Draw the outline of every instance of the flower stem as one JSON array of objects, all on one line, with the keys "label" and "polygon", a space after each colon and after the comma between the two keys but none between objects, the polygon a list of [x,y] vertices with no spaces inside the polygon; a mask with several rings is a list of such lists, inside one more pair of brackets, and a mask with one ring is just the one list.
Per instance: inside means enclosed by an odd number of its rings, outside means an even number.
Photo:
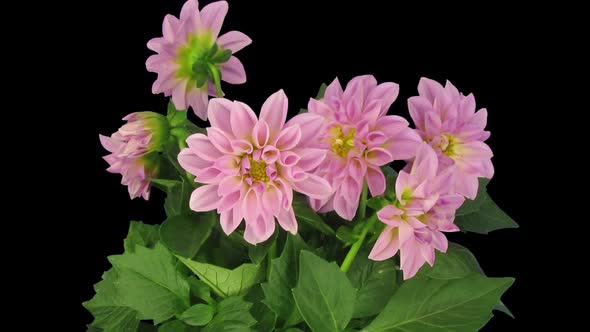
[{"label": "flower stem", "polygon": [[[372,228],[374,223],[377,218],[376,215],[374,215],[366,221],[357,240],[351,247],[341,266],[341,270],[345,272],[348,271],[363,243],[370,228]],[[359,209],[357,213],[357,222],[360,222],[366,219],[366,209],[368,193],[368,187],[366,182],[364,182],[360,200]]]}]

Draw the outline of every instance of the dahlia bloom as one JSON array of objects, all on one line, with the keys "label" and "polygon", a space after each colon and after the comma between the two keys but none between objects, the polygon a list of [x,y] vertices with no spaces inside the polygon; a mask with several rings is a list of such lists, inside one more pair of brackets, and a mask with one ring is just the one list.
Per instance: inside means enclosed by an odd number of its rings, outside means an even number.
[{"label": "dahlia bloom", "polygon": [[376,79],[371,75],[355,77],[347,85],[344,92],[337,78],[328,86],[322,99],[311,99],[308,106],[309,113],[321,116],[325,124],[324,130],[318,134],[320,138],[320,145],[316,146],[327,150],[327,157],[314,173],[330,181],[335,193],[326,199],[311,198],[311,205],[317,211],[324,212],[335,210],[342,218],[350,220],[354,218],[365,180],[373,197],[382,194],[385,189],[385,177],[380,167],[396,160],[402,160],[414,157],[416,149],[421,140],[418,134],[408,127],[409,123],[400,116],[386,115],[387,111],[398,95],[399,89],[398,85],[390,82],[377,85]]},{"label": "dahlia bloom", "polygon": [[122,177],[122,184],[128,186],[130,198],[142,197],[148,201],[150,193],[150,179],[156,177],[159,171],[160,164],[158,152],[168,136],[169,129],[167,119],[162,115],[151,112],[140,112],[129,114],[123,120],[129,121],[109,137],[98,135],[102,146],[111,153],[103,158],[111,165],[106,171],[113,173],[120,173]]},{"label": "dahlia bloom", "polygon": [[386,225],[369,255],[370,259],[380,261],[390,258],[400,251],[401,261],[400,265],[405,279],[413,277],[425,262],[432,266],[435,259],[435,249],[445,253],[448,247],[448,242],[443,232],[452,232],[460,230],[454,223],[455,211],[464,203],[464,196],[449,193],[452,189],[456,176],[456,167],[452,166],[441,169],[435,151],[424,142],[420,147],[409,172],[401,171],[396,181],[396,199],[394,204],[386,206],[377,213],[378,218]]},{"label": "dahlia bloom", "polygon": [[188,148],[183,149],[178,156],[179,163],[185,169],[196,176],[196,181],[204,184],[193,192],[190,199],[190,206],[195,212],[215,210],[220,214],[221,227],[226,234],[230,234],[245,220],[245,240],[253,244],[265,241],[275,232],[275,217],[283,229],[296,235],[298,227],[292,207],[293,190],[317,199],[324,199],[332,193],[331,185],[319,176],[309,173],[324,159],[326,152],[320,149],[302,148],[303,142],[311,142],[316,138],[315,134],[322,126],[321,117],[311,114],[304,114],[296,116],[285,124],[289,100],[281,89],[269,97],[263,105],[259,120],[250,107],[243,103],[220,98],[212,99],[209,104],[209,114],[211,127],[207,128],[207,134],[194,134],[187,139]]},{"label": "dahlia bloom", "polygon": [[243,65],[236,57],[232,55],[251,43],[251,39],[243,33],[236,31],[231,31],[218,37],[222,25],[228,9],[228,4],[224,0],[212,3],[199,10],[197,0],[188,0],[183,6],[179,19],[172,15],[168,15],[164,18],[163,27],[163,37],[151,39],[147,44],[148,48],[158,53],[149,57],[146,62],[147,71],[158,73],[158,77],[151,88],[154,94],[163,93],[167,96],[171,96],[176,109],[185,110],[190,106],[200,119],[207,120],[208,95],[215,96],[222,96],[220,80],[233,84],[242,84],[247,80]]},{"label": "dahlia bloom", "polygon": [[410,114],[422,139],[427,142],[435,149],[440,163],[444,165],[457,165],[457,179],[454,191],[474,200],[478,190],[478,177],[492,178],[494,170],[491,160],[493,154],[489,146],[483,142],[490,136],[489,132],[484,130],[487,120],[487,109],[481,109],[475,113],[476,107],[474,95],[463,96],[448,80],[444,87],[437,82],[423,77],[418,84],[419,96],[409,98],[408,103]]}]

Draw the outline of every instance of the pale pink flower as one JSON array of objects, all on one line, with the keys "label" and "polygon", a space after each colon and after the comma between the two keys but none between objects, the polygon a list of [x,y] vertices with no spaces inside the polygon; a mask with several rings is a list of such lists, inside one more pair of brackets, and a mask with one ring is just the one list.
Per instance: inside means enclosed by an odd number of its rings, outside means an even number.
[{"label": "pale pink flower", "polygon": [[188,147],[180,152],[178,159],[183,168],[196,176],[196,181],[204,184],[194,191],[190,199],[190,206],[195,212],[215,210],[220,214],[221,227],[226,234],[230,234],[245,220],[245,240],[253,244],[265,241],[272,235],[275,229],[275,217],[283,229],[296,234],[298,227],[292,206],[293,190],[297,191],[314,198],[322,199],[333,193],[330,184],[319,176],[310,173],[325,157],[325,150],[309,148],[302,148],[303,143],[315,141],[317,131],[321,129],[322,123],[320,116],[309,114],[297,115],[285,124],[287,114],[288,102],[286,95],[281,90],[269,97],[263,105],[259,120],[250,107],[243,103],[219,98],[212,99],[209,104],[209,114],[211,127],[207,128],[207,134],[194,134],[187,139]]},{"label": "pale pink flower", "polygon": [[448,247],[448,242],[443,232],[452,232],[460,230],[454,223],[455,211],[464,203],[464,196],[449,193],[452,189],[456,176],[456,167],[452,166],[440,169],[436,154],[429,145],[423,143],[418,150],[417,155],[409,172],[401,171],[396,181],[396,199],[394,204],[386,206],[377,213],[378,218],[386,225],[369,255],[370,259],[380,261],[390,258],[400,251],[400,266],[403,271],[404,279],[412,278],[426,261],[432,267],[435,259],[435,249],[445,253]]},{"label": "pale pink flower", "polygon": [[243,33],[236,31],[230,31],[218,37],[222,25],[228,9],[228,4],[224,0],[212,3],[199,10],[197,0],[188,0],[183,7],[179,18],[168,14],[164,19],[163,26],[163,37],[151,39],[148,43],[148,48],[158,53],[149,57],[146,63],[148,71],[157,73],[158,77],[152,88],[153,93],[163,93],[167,96],[171,96],[176,109],[185,110],[189,107],[203,120],[207,120],[207,113],[208,95],[215,96],[222,96],[220,80],[233,84],[242,84],[247,80],[243,65],[233,54],[237,52],[251,43],[251,39]]},{"label": "pale pink flower", "polygon": [[371,194],[376,197],[385,191],[385,178],[381,168],[394,160],[403,160],[413,158],[417,147],[421,140],[418,134],[408,127],[408,122],[400,116],[386,115],[387,111],[398,95],[399,88],[397,84],[389,82],[377,85],[376,79],[371,75],[357,77],[351,80],[344,91],[336,78],[327,88],[324,96],[321,100],[311,99],[308,106],[309,113],[320,115],[326,125],[324,130],[318,133],[321,144],[316,146],[327,150],[327,157],[314,173],[330,181],[335,193],[326,199],[311,199],[311,204],[314,209],[323,212],[334,210],[344,219],[352,220],[356,213],[364,181],[366,181]]},{"label": "pale pink flower", "polygon": [[111,153],[103,158],[111,165],[106,171],[113,173],[120,173],[122,177],[122,184],[127,186],[131,199],[142,196],[145,200],[149,200],[150,190],[150,179],[158,175],[160,164],[158,152],[168,135],[169,130],[166,118],[162,115],[151,112],[140,112],[130,114],[124,118],[128,123],[119,128],[117,132],[113,133],[110,137],[99,135],[100,141],[104,148]]},{"label": "pale pink flower", "polygon": [[418,84],[419,96],[409,98],[408,103],[410,114],[415,123],[419,135],[435,149],[441,164],[446,165],[456,164],[457,168],[457,180],[455,186],[455,191],[471,199],[475,199],[478,189],[478,177],[491,178],[495,172],[491,159],[493,154],[489,146],[483,142],[490,136],[489,132],[484,130],[487,122],[487,109],[481,109],[475,113],[476,105],[473,93],[466,96],[462,95],[448,80],[444,87],[437,82],[423,77]]}]

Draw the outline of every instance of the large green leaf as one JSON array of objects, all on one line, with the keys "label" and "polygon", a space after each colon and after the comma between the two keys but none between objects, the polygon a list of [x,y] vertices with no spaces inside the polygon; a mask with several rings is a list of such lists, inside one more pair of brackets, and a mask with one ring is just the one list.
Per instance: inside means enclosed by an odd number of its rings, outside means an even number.
[{"label": "large green leaf", "polygon": [[157,331],[160,332],[197,332],[199,331],[199,327],[195,327],[188,325],[185,323],[179,320],[172,320],[163,324],[159,327]]},{"label": "large green leaf", "polygon": [[211,332],[224,331],[228,332],[247,331],[251,331],[250,327],[256,324],[256,320],[252,316],[249,311],[252,306],[252,303],[245,301],[242,297],[233,296],[226,298],[218,304],[217,313],[213,319],[201,332]]},{"label": "large green leaf", "polygon": [[456,217],[455,222],[462,231],[468,231],[483,234],[487,234],[492,231],[507,228],[518,228],[518,224],[497,206],[493,200],[486,193],[481,200],[483,200],[478,210],[468,214]]},{"label": "large green leaf", "polygon": [[91,326],[102,328],[104,332],[135,332],[139,326],[138,312],[127,304],[121,295],[116,285],[118,278],[118,274],[115,269],[111,269],[103,274],[101,281],[95,285],[96,295],[89,301],[83,303],[84,307],[92,313],[95,319]]},{"label": "large green leaf", "polygon": [[204,282],[200,280],[193,276],[190,276],[188,279],[191,295],[196,298],[200,299],[210,304],[216,303],[214,299],[211,296],[211,290],[209,286]]},{"label": "large green leaf", "polygon": [[176,260],[168,250],[162,244],[157,244],[153,250],[140,246],[136,246],[135,253],[127,253],[123,255],[110,256],[109,260],[117,270],[119,275],[117,288],[127,304],[137,310],[141,315],[143,319],[153,319],[156,324],[164,321],[178,313],[184,312],[189,306],[189,284],[183,275],[176,270]]},{"label": "large green leaf", "polygon": [[[450,243],[446,253],[436,252],[436,257],[434,266],[432,267],[426,264],[420,269],[419,274],[435,279],[453,279],[462,278],[474,273],[485,274],[474,255],[466,248],[456,243]],[[500,300],[494,309],[501,311],[514,318],[514,316],[505,304]]]},{"label": "large green leaf", "polygon": [[275,326],[277,318],[277,315],[272,311],[265,304],[261,302],[264,298],[264,294],[260,284],[254,286],[248,293],[244,298],[248,301],[254,303],[250,310],[250,312],[257,321],[256,325],[254,325],[253,329],[258,332],[271,332],[275,330]]},{"label": "large green leaf", "polygon": [[127,237],[125,238],[124,243],[125,252],[131,253],[135,252],[135,246],[138,245],[149,248],[153,248],[159,240],[159,225],[151,225],[145,224],[140,221],[131,221]]},{"label": "large green leaf", "polygon": [[327,235],[335,235],[335,231],[327,224],[325,222],[320,215],[315,212],[309,205],[306,198],[301,195],[296,195],[293,200],[293,207],[296,218],[299,222],[304,222],[319,231]]},{"label": "large green leaf", "polygon": [[180,261],[184,264],[192,271],[216,293],[222,297],[227,297],[235,295],[242,295],[246,293],[250,287],[260,282],[264,277],[264,270],[261,266],[247,263],[240,266],[232,270],[209,264],[203,263],[177,256]]},{"label": "large green leaf", "polygon": [[307,324],[314,332],[343,331],[352,317],[356,295],[356,291],[346,276],[335,263],[329,263],[306,250],[300,253],[300,267],[297,285],[293,290],[295,301],[300,312]]},{"label": "large green leaf", "polygon": [[357,289],[357,293],[354,310],[353,318],[358,318],[370,316],[377,314],[382,310],[398,287],[398,275],[396,267],[393,261],[389,260],[379,262],[368,259],[368,252],[360,252],[346,274],[351,282],[353,287]]},{"label": "large green leaf", "polygon": [[217,221],[217,214],[214,212],[206,213],[192,213],[168,217],[162,225],[160,231],[160,237],[163,244],[169,249],[175,253],[184,257],[189,258],[193,258],[200,248],[210,235],[214,225]]},{"label": "large green leaf", "polygon": [[254,264],[258,264],[262,263],[268,252],[271,247],[275,244],[278,231],[277,229],[269,239],[264,242],[253,245],[248,244],[248,255],[250,259]]},{"label": "large green leaf", "polygon": [[466,199],[462,205],[456,212],[456,216],[460,216],[472,213],[478,211],[485,200],[489,197],[487,193],[487,186],[490,180],[485,178],[479,178],[479,183],[477,196],[476,196],[475,200]]},{"label": "large green leaf", "polygon": [[270,271],[267,283],[262,284],[262,288],[265,295],[264,303],[283,320],[285,326],[290,326],[301,322],[302,318],[296,306],[291,289],[295,287],[297,283],[299,253],[303,250],[311,250],[299,236],[294,236],[289,234],[286,241],[285,246],[281,254],[278,258],[272,259]]},{"label": "large green leaf", "polygon": [[190,183],[183,179],[179,184],[170,187],[166,190],[167,195],[164,206],[166,214],[168,217],[191,213],[189,206],[189,201],[193,188]]},{"label": "large green leaf", "polygon": [[371,324],[363,330],[368,332],[377,331],[421,332],[440,331],[467,332],[477,331],[487,323],[492,316],[492,309],[506,290],[513,282],[514,278],[488,278],[477,274],[473,274],[467,277],[458,279],[442,280],[416,277],[404,283],[391,299],[387,305]]}]

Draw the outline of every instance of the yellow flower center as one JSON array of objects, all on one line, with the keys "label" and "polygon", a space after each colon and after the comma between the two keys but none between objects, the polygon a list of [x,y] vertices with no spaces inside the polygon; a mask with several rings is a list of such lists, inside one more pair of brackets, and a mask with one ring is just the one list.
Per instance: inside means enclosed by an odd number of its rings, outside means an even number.
[{"label": "yellow flower center", "polygon": [[356,133],[356,129],[352,128],[348,130],[347,134],[344,133],[342,127],[338,126],[331,129],[330,132],[332,134],[331,143],[332,150],[337,154],[342,157],[346,157],[348,153],[354,146],[354,138]]},{"label": "yellow flower center", "polygon": [[256,161],[251,157],[249,157],[250,163],[250,176],[254,179],[259,181],[266,182],[270,180],[269,176],[267,174],[266,169],[267,165],[263,160],[257,161]]},{"label": "yellow flower center", "polygon": [[456,154],[456,150],[455,150],[458,144],[458,139],[454,136],[449,134],[445,134],[441,137],[441,141],[439,145],[440,148],[443,153],[450,157],[454,156]]}]

